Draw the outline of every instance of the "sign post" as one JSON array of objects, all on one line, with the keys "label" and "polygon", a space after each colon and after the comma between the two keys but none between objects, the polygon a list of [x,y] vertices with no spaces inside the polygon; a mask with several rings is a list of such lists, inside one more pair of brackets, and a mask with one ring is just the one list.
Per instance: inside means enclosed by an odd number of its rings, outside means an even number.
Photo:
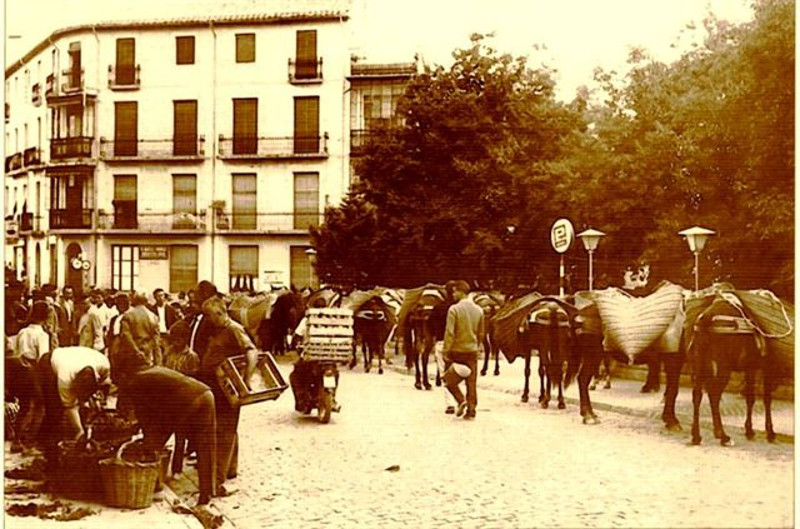
[{"label": "sign post", "polygon": [[564,254],[570,247],[574,239],[574,231],[572,223],[567,218],[560,218],[552,225],[551,232],[551,244],[556,252],[560,253],[559,278],[559,297],[564,297],[564,279],[565,273],[564,258]]}]

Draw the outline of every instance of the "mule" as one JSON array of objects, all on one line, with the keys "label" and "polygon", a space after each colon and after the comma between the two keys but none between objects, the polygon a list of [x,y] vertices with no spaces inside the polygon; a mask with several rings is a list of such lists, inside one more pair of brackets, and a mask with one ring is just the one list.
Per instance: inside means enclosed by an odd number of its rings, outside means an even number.
[{"label": "mule", "polygon": [[[439,287],[435,285],[426,286],[407,293],[401,312],[399,325],[402,329],[403,345],[406,361],[406,366],[409,370],[413,364],[415,371],[414,388],[432,390],[428,375],[428,366],[431,353],[437,340],[442,340],[444,336],[447,310],[452,301],[446,295],[443,287]],[[441,376],[437,366],[435,381],[437,386],[441,386]]]},{"label": "mule", "polygon": [[261,321],[258,327],[257,334],[258,341],[262,350],[270,352],[276,355],[281,355],[286,353],[288,349],[288,337],[298,325],[304,314],[305,307],[301,296],[289,289],[280,293],[272,304],[269,316]]},{"label": "mule", "polygon": [[693,388],[692,392],[693,418],[691,434],[691,443],[698,446],[701,442],[699,413],[704,391],[708,394],[712,416],[714,435],[722,446],[733,446],[734,442],[726,433],[721,419],[720,406],[721,397],[729,381],[732,372],[743,372],[745,380],[744,394],[747,406],[745,433],[747,439],[752,440],[755,435],[752,425],[752,413],[755,400],[756,373],[761,370],[763,383],[763,400],[765,411],[765,426],[768,442],[773,443],[776,437],[771,416],[772,394],[777,385],[774,359],[750,320],[743,316],[743,307],[737,305],[737,298],[722,293],[717,295],[709,306],[705,308],[695,322],[687,353],[693,369]]},{"label": "mule", "polygon": [[385,354],[385,345],[391,330],[394,325],[391,318],[390,309],[379,296],[375,296],[361,305],[354,313],[354,328],[353,355],[350,365],[351,370],[357,363],[357,346],[360,341],[364,362],[364,370],[368,373],[371,368],[374,358],[378,358],[378,373],[383,374],[382,366]]},{"label": "mule", "polygon": [[476,292],[473,296],[473,301],[484,310],[485,331],[485,335],[483,343],[484,355],[484,360],[480,375],[483,376],[487,375],[490,358],[493,354],[495,359],[495,365],[493,373],[496,377],[500,374],[499,365],[500,354],[498,349],[495,345],[493,338],[494,328],[493,319],[502,305],[502,301],[496,297],[486,292]]}]

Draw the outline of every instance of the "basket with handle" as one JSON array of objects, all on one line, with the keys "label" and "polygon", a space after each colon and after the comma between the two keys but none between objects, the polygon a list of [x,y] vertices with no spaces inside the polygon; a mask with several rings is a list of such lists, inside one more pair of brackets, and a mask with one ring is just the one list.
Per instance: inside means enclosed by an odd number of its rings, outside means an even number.
[{"label": "basket with handle", "polygon": [[138,441],[138,439],[131,439],[118,449],[115,457],[106,459],[99,462],[101,478],[105,495],[105,501],[110,506],[136,509],[149,507],[151,505],[163,458],[159,454],[153,453],[153,462],[145,462],[127,461],[121,456],[127,447]]}]

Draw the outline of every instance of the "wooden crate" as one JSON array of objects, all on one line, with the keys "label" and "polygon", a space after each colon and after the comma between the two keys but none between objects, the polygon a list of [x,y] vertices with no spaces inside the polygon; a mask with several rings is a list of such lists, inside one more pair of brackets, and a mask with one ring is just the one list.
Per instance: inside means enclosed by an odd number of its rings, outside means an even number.
[{"label": "wooden crate", "polygon": [[315,308],[307,310],[307,324],[304,348],[304,355],[311,360],[345,362],[349,360],[352,351],[353,337],[353,313],[351,309],[333,308]]},{"label": "wooden crate", "polygon": [[261,383],[250,391],[245,383],[244,374],[247,364],[245,355],[227,358],[218,368],[216,373],[225,394],[231,405],[235,407],[278,398],[288,387],[280,372],[273,356],[267,352],[261,352],[259,356],[256,372]]}]

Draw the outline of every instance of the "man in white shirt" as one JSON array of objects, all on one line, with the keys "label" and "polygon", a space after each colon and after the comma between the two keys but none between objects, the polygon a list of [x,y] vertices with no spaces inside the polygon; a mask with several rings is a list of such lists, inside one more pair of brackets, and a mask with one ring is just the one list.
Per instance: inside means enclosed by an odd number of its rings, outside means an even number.
[{"label": "man in white shirt", "polygon": [[170,327],[178,320],[178,316],[175,310],[170,304],[166,302],[166,294],[164,290],[160,288],[158,288],[153,291],[154,304],[147,307],[158,317],[159,332],[161,333],[162,337],[168,333]]},{"label": "man in white shirt", "polygon": [[19,422],[17,430],[20,435],[14,441],[11,448],[12,452],[19,452],[32,445],[38,440],[38,436],[45,413],[41,382],[39,377],[38,366],[39,360],[50,351],[51,340],[49,334],[44,330],[43,325],[48,316],[49,308],[47,301],[35,301],[31,310],[31,322],[19,332],[15,345],[15,355],[23,368],[19,372],[23,379],[21,387],[25,389],[21,396]]}]

